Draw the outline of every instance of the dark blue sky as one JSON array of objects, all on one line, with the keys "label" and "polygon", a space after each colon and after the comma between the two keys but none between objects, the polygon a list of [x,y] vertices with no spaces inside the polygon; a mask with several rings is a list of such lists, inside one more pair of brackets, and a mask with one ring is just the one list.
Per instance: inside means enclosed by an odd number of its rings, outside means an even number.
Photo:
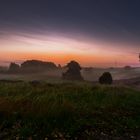
[{"label": "dark blue sky", "polygon": [[140,36],[140,0],[5,0],[1,0],[0,5],[0,28],[4,30],[5,29],[36,31],[41,30],[47,29],[48,30],[52,30],[58,32],[63,32],[71,34],[75,32],[81,33],[87,35],[91,37],[98,37],[102,39],[113,39],[117,40],[139,42]]}]

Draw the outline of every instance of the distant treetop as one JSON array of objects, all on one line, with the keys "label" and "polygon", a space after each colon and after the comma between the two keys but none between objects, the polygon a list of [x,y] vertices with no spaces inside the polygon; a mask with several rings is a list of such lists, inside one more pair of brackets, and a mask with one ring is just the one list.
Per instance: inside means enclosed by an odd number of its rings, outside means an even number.
[{"label": "distant treetop", "polygon": [[67,65],[67,67],[71,70],[77,70],[75,69],[80,70],[81,70],[81,67],[78,62],[77,62],[73,60],[74,61],[70,61]]},{"label": "distant treetop", "polygon": [[69,80],[83,80],[83,77],[81,75],[81,71],[80,73],[81,67],[78,62],[74,61],[71,61],[65,66],[69,69],[64,73],[63,73],[62,77],[64,78],[62,79]]}]

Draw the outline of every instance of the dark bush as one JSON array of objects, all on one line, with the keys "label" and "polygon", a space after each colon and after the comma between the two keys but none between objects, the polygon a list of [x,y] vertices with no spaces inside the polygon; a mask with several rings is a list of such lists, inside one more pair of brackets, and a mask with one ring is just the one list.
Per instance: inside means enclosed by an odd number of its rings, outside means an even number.
[{"label": "dark bush", "polygon": [[66,80],[83,80],[83,77],[81,75],[81,71],[80,73],[81,69],[81,66],[79,65],[80,64],[75,61],[70,61],[72,62],[68,63],[66,67],[68,68],[66,72],[62,74],[62,78]]},{"label": "dark bush", "polygon": [[11,73],[16,73],[20,71],[20,66],[19,65],[15,63],[11,63],[9,67],[9,70],[7,70]]},{"label": "dark bush", "polygon": [[127,70],[131,70],[133,68],[130,66],[125,66],[124,69]]},{"label": "dark bush", "polygon": [[104,72],[103,74],[99,79],[99,83],[102,84],[112,84],[113,81],[112,76],[109,72]]}]

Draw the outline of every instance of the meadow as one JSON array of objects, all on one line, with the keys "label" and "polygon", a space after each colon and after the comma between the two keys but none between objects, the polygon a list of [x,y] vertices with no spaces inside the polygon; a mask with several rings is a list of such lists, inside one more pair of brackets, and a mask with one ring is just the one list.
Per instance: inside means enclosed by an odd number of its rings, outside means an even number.
[{"label": "meadow", "polygon": [[105,139],[109,140],[138,139],[140,138],[140,91],[130,88],[132,87],[118,86],[113,85],[111,86],[101,85],[85,82],[74,82],[56,83],[52,83],[42,82],[34,84],[30,82],[14,82],[16,83],[8,82],[0,82],[0,139],[9,140],[15,139],[18,140],[22,139],[37,140],[50,140],[56,139],[63,140],[67,139],[76,140],[98,140]]}]

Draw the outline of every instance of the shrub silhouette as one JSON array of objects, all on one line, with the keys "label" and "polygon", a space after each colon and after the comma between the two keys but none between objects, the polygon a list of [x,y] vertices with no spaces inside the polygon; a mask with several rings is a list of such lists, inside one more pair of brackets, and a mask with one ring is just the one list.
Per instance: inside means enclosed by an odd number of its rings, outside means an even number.
[{"label": "shrub silhouette", "polygon": [[71,80],[83,80],[82,76],[81,75],[81,71],[80,73],[81,68],[78,62],[74,61],[70,61],[72,62],[68,63],[66,67],[69,69],[64,73],[63,73],[62,77],[64,78],[62,79]]},{"label": "shrub silhouette", "polygon": [[130,66],[125,66],[124,69],[127,70],[131,70],[133,68]]},{"label": "shrub silhouette", "polygon": [[103,74],[99,79],[99,83],[102,84],[112,84],[113,81],[112,76],[109,72],[104,72]]},{"label": "shrub silhouette", "polygon": [[11,63],[9,67],[9,70],[8,71],[12,73],[17,72],[21,71],[20,70],[20,66],[19,65],[15,63]]}]

